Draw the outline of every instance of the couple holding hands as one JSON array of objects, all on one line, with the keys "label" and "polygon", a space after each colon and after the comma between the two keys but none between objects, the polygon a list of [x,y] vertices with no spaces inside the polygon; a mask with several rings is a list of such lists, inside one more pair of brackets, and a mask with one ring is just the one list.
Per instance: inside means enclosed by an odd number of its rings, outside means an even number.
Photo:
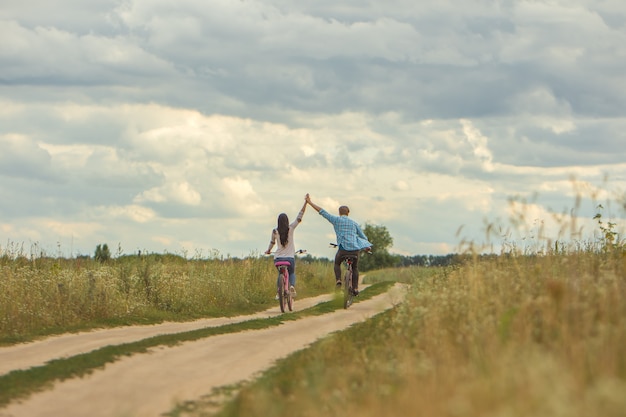
[{"label": "couple holding hands", "polygon": [[361,250],[369,250],[372,245],[367,239],[358,223],[349,217],[349,208],[341,205],[338,210],[339,215],[333,215],[311,201],[309,194],[305,194],[305,202],[295,220],[290,224],[287,214],[282,213],[278,216],[277,227],[272,232],[269,246],[264,254],[270,254],[275,244],[277,248],[274,257],[275,261],[287,261],[291,264],[288,268],[290,289],[295,296],[296,279],[295,270],[295,254],[294,231],[302,220],[308,204],[333,225],[336,236],[338,248],[334,263],[334,271],[337,287],[341,287],[341,265],[344,256],[350,255],[357,256],[352,265],[353,271],[353,287],[355,295],[358,295],[358,281],[359,277],[358,266],[358,257]]}]

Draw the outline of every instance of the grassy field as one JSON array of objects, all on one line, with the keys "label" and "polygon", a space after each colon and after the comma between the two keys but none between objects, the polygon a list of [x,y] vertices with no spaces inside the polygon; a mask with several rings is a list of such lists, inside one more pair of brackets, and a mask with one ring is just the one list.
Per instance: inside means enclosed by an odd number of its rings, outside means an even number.
[{"label": "grassy field", "polygon": [[[574,253],[514,254],[486,257],[467,257],[464,264],[446,268],[405,268],[368,272],[366,282],[400,281],[410,285],[405,303],[364,323],[332,335],[285,359],[254,382],[225,388],[172,410],[170,416],[362,416],[398,415],[427,416],[626,416],[626,254],[622,245],[610,248],[590,249]],[[68,301],[77,299],[64,323],[57,322],[51,327],[58,330],[95,323],[111,325],[126,317],[126,321],[162,319],[165,313],[178,318],[255,308],[273,303],[274,270],[270,259],[233,261],[220,266],[221,277],[230,277],[236,290],[220,293],[222,311],[198,302],[195,294],[211,274],[213,266],[208,262],[155,259],[128,259],[117,264],[64,265],[58,260],[38,260],[37,266],[25,261],[3,261],[4,289],[13,291],[10,297],[3,295],[3,318],[11,311],[19,311],[19,300],[33,297],[51,309],[42,317],[59,314],[59,282],[69,286]],[[87,355],[97,366],[120,355],[144,351],[147,346],[180,342],[179,337],[189,338],[208,337],[215,332],[239,331],[236,327],[180,335],[170,340],[156,338]],[[7,374],[6,386],[28,385],[11,383],[10,378],[29,378],[33,390],[50,378],[64,378],[65,371],[75,366],[57,360],[44,368]],[[301,291],[329,291],[330,265],[299,265]],[[17,316],[10,334],[26,338],[45,333],[30,315]],[[80,317],[96,299],[98,293],[114,307],[121,303],[124,309],[95,309],[88,321],[80,324]],[[150,299],[140,274],[146,267],[148,261],[159,292]],[[188,301],[172,304],[181,307],[171,310],[149,300],[167,300],[170,293],[184,294]],[[215,397],[232,394],[221,410],[214,408]],[[123,272],[130,271],[130,290],[124,291]],[[32,283],[38,270],[49,283]],[[36,287],[34,293],[18,286],[16,282]],[[323,314],[331,305],[304,314]],[[241,326],[268,326],[276,323],[249,323]],[[46,299],[45,288],[57,294]],[[89,282],[90,273],[97,277],[94,285]],[[129,305],[136,306],[133,315],[125,307]],[[241,294],[251,294],[251,299],[242,300]],[[260,294],[255,304],[253,294]],[[76,358],[83,365],[86,358]]]},{"label": "grassy field", "polygon": [[[256,382],[239,388],[238,395],[217,414],[221,417],[250,416],[454,416],[592,416],[626,416],[626,255],[623,248],[612,252],[510,256],[471,260],[461,267],[443,269],[409,268],[367,274],[370,280],[397,279],[411,284],[410,294],[405,303],[394,310],[316,343],[312,348],[296,353],[265,374]],[[210,408],[211,395],[190,407],[173,411],[172,416],[205,416]]]},{"label": "grassy field", "polygon": [[[186,259],[173,255],[124,256],[102,263],[89,259],[68,259],[45,257],[30,257],[6,252],[0,255],[0,346],[31,340],[41,336],[70,331],[135,324],[147,324],[165,321],[183,321],[204,317],[233,316],[263,310],[274,304],[276,274],[271,257],[252,257],[244,259]],[[297,259],[297,286],[300,296],[316,295],[330,290],[334,282],[331,265],[323,262],[304,263]]]}]

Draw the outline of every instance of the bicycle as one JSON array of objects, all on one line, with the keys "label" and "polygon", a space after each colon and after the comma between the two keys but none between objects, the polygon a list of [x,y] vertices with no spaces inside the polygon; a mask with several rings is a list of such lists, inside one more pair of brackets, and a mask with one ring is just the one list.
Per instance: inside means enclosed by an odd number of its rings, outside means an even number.
[{"label": "bicycle", "polygon": [[[344,294],[343,305],[344,309],[349,308],[353,302],[355,295],[353,288],[353,271],[352,267],[353,263],[358,257],[355,255],[345,255],[341,258],[346,268],[343,281],[343,296]],[[330,243],[331,247],[337,248],[338,245],[334,243]]]},{"label": "bicycle", "polygon": [[[280,279],[278,281],[278,286],[277,291],[280,308],[283,314],[288,307],[288,311],[293,311],[294,295],[290,290],[289,281],[289,276],[288,267],[290,266],[290,262],[286,261],[279,261],[281,260],[273,262],[278,271],[280,275]],[[295,252],[301,254],[307,252],[301,249]]]}]

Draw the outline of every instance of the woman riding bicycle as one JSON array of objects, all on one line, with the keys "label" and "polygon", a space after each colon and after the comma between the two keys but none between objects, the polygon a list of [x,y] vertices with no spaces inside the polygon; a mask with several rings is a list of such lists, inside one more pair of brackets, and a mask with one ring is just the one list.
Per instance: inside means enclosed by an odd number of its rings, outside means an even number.
[{"label": "woman riding bicycle", "polygon": [[[268,249],[264,252],[269,256],[275,244],[277,244],[277,249],[274,255],[274,261],[286,261],[290,263],[289,268],[288,266],[290,290],[294,298],[296,294],[295,287],[296,282],[295,267],[295,252],[294,233],[295,229],[302,220],[306,207],[307,203],[306,200],[295,221],[290,224],[288,217],[285,213],[281,213],[278,217],[277,222],[277,228],[273,229]],[[277,280],[277,288],[279,287],[280,273]],[[278,292],[276,297],[278,298]]]},{"label": "woman riding bicycle", "polygon": [[336,286],[341,288],[341,264],[345,256],[355,256],[352,266],[353,272],[353,289],[354,295],[358,295],[358,282],[359,278],[358,263],[359,254],[361,250],[369,251],[373,243],[370,243],[357,222],[349,218],[349,208],[346,206],[339,207],[339,216],[333,215],[311,201],[308,193],[305,198],[306,202],[310,205],[321,215],[333,225],[336,234],[338,249],[335,257],[334,270],[336,281]]}]

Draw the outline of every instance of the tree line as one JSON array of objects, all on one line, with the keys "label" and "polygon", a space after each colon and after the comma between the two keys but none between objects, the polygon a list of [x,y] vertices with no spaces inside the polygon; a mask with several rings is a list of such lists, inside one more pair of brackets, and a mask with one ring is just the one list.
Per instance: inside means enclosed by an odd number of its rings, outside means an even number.
[{"label": "tree line", "polygon": [[[389,253],[389,249],[393,244],[393,239],[386,226],[367,223],[362,227],[364,233],[372,244],[372,250],[370,254],[365,254],[359,258],[359,269],[363,271],[395,267],[406,267],[411,266],[434,267],[449,266],[462,263],[466,258],[466,256],[456,254],[438,255],[417,255],[407,256]],[[94,255],[94,259],[104,263],[110,261],[112,257],[108,245],[105,243],[97,245]],[[308,254],[303,256],[299,256],[299,259],[304,262],[331,262],[335,259],[330,259],[326,257],[315,257]],[[126,255],[129,256],[141,256],[141,252],[137,255]],[[150,256],[157,256],[155,253]]]},{"label": "tree line", "polygon": [[[413,266],[432,267],[449,266],[462,263],[465,257],[457,254],[437,255],[419,255],[407,256],[389,253],[389,249],[393,244],[393,239],[386,226],[367,223],[361,228],[372,244],[372,250],[370,254],[365,254],[359,258],[359,269],[363,271],[395,267],[404,267]],[[104,263],[109,262],[112,258],[109,246],[105,243],[97,245],[94,255],[94,260]],[[299,259],[304,262],[333,262],[335,258],[331,259],[324,257],[315,257],[308,254],[303,256],[299,256]],[[122,257],[142,256],[140,251],[138,255],[126,255]],[[154,257],[162,257],[156,254],[148,255]]]}]

